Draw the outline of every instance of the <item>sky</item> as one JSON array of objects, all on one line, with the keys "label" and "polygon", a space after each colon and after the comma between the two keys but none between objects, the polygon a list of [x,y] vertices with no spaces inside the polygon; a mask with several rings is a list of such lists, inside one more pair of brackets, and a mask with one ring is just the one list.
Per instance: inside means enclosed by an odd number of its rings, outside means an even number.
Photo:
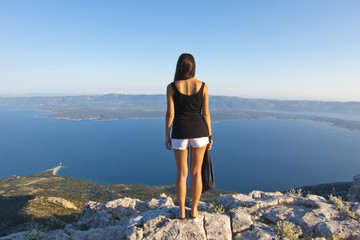
[{"label": "sky", "polygon": [[207,83],[210,95],[220,95],[256,98],[291,100],[360,101],[360,0],[244,0],[228,1],[198,0],[194,1],[144,0],[121,1],[117,0],[0,0],[0,95],[45,94],[63,95],[120,93],[125,94],[165,94],[166,85],[173,81],[177,59],[181,53],[192,53],[196,61],[196,77]]}]

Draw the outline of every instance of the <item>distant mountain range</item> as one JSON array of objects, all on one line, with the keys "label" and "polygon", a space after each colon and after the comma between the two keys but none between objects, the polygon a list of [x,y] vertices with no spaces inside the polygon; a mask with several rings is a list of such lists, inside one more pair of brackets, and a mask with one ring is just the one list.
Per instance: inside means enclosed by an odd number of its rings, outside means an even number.
[{"label": "distant mountain range", "polygon": [[355,114],[360,115],[360,102],[332,102],[318,101],[300,100],[284,101],[278,100],[256,99],[251,99],[235,97],[217,96],[211,96],[210,99],[211,108],[214,109],[244,110],[253,111],[279,111],[302,112],[309,112],[332,113],[351,114]]},{"label": "distant mountain range", "polygon": [[[40,107],[43,109],[56,106],[61,107],[108,107],[162,110],[166,109],[166,99],[165,95],[135,95],[113,94],[107,94],[105,95],[93,95],[67,96],[13,97],[0,97],[0,105],[11,105],[34,106]],[[230,110],[253,111],[280,111],[303,112],[339,113],[346,114],[356,114],[360,115],[360,102],[332,102],[320,101],[298,100],[285,101],[283,100],[254,99],[236,97],[220,96],[210,96],[210,109],[215,110]]]},{"label": "distant mountain range", "polygon": [[[109,120],[114,120],[120,118],[164,117],[166,106],[166,99],[165,95],[135,95],[113,94],[108,94],[104,95],[61,96],[35,97],[0,97],[0,105],[10,105],[32,107],[52,113],[52,114],[40,116],[41,117],[77,120],[86,119]],[[358,116],[360,120],[360,102],[333,102],[301,100],[284,101],[280,100],[256,99],[252,99],[236,97],[218,96],[210,96],[210,106],[212,120],[248,119],[271,117],[275,117],[281,119],[308,119],[317,121],[328,122],[335,126],[355,130],[360,130],[360,122],[349,119],[344,119],[337,116],[335,117],[328,114],[342,114]]]}]

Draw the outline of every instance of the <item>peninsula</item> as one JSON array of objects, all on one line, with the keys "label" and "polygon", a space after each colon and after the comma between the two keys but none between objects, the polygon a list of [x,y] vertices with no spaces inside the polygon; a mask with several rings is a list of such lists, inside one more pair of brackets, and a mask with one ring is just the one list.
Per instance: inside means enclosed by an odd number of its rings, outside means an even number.
[{"label": "peninsula", "polygon": [[62,166],[60,165],[56,167],[49,170],[50,171],[52,171],[52,175],[55,176]]},{"label": "peninsula", "polygon": [[[0,106],[18,106],[22,108],[31,108],[47,112],[37,117],[43,118],[77,120],[96,120],[105,121],[115,120],[121,118],[160,118],[164,117],[166,106],[166,99],[165,95],[138,95],[109,94],[105,95],[64,96],[54,97],[32,97],[0,98]],[[333,126],[350,130],[360,130],[360,102],[336,102],[314,101],[301,100],[295,101],[287,101],[260,99],[249,99],[237,97],[217,96],[210,96],[210,110],[213,121],[228,120],[243,120],[272,117],[279,119],[296,120],[302,119],[329,123]]]}]

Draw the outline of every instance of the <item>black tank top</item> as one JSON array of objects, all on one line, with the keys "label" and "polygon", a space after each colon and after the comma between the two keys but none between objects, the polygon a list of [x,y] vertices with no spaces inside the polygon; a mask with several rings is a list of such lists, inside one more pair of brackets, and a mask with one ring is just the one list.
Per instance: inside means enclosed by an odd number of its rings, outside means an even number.
[{"label": "black tank top", "polygon": [[205,137],[209,136],[209,132],[206,124],[202,116],[203,92],[204,87],[205,83],[203,82],[201,87],[197,93],[190,95],[186,95],[181,93],[176,87],[174,81],[171,85],[174,91],[174,97],[173,95],[174,102],[175,114],[172,129],[172,139],[181,139],[194,138]]}]

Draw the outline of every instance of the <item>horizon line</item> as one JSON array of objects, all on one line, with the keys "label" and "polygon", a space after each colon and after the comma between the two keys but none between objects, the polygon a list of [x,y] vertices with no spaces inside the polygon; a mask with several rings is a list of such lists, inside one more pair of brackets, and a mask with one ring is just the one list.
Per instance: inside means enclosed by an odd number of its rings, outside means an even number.
[{"label": "horizon line", "polygon": [[[115,95],[145,95],[149,96],[158,95],[166,95],[162,93],[146,94],[139,93],[137,94],[129,93],[131,94],[119,93],[110,92],[108,93],[18,93],[20,94],[12,93],[8,94],[2,93],[0,93],[0,98],[14,98],[37,97],[62,97],[85,96],[94,96]],[[360,99],[358,100],[337,100],[331,99],[333,100],[327,99],[329,100],[309,99],[304,99],[306,98],[301,99],[297,98],[298,99],[278,98],[274,98],[268,97],[270,98],[262,97],[245,97],[230,95],[210,95],[208,96],[215,97],[230,97],[246,99],[262,100],[283,101],[302,101],[325,102],[339,102],[343,103],[350,102],[355,102],[360,103]]]}]

